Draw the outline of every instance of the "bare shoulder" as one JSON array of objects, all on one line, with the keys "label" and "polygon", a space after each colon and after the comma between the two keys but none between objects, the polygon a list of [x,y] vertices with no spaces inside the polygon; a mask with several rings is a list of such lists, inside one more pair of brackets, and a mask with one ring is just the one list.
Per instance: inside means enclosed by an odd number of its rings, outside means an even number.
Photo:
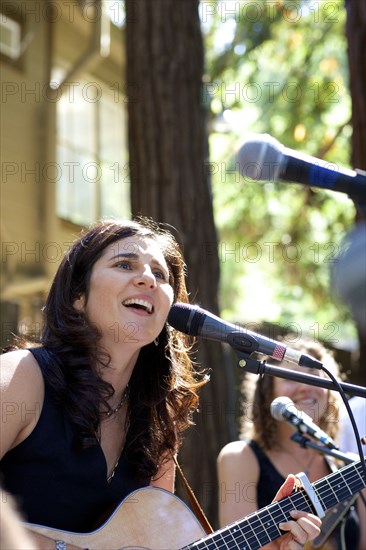
[{"label": "bare shoulder", "polygon": [[223,447],[218,456],[217,462],[219,471],[221,470],[238,469],[243,472],[245,470],[252,475],[259,472],[259,466],[255,455],[248,443],[238,440],[229,443]]},{"label": "bare shoulder", "polygon": [[224,460],[230,457],[231,460],[236,460],[234,459],[240,460],[244,457],[248,457],[255,456],[252,450],[249,445],[245,441],[237,440],[238,441],[233,441],[229,443],[222,448],[218,457],[218,461]]},{"label": "bare shoulder", "polygon": [[13,389],[20,390],[24,387],[25,390],[31,392],[36,392],[43,389],[43,379],[40,367],[30,351],[26,350],[18,350],[3,354],[0,358],[0,381],[2,390],[8,391],[12,391]]},{"label": "bare shoulder", "polygon": [[218,465],[222,464],[222,463],[227,461],[227,459],[231,460],[236,459],[240,456],[245,445],[244,441],[233,441],[225,445],[221,450],[217,458]]},{"label": "bare shoulder", "polygon": [[44,384],[42,374],[39,365],[29,350],[19,350],[3,354],[0,359],[0,380],[1,400],[2,404],[1,411],[1,456],[16,445],[26,438],[37,424],[43,403],[44,395]]}]

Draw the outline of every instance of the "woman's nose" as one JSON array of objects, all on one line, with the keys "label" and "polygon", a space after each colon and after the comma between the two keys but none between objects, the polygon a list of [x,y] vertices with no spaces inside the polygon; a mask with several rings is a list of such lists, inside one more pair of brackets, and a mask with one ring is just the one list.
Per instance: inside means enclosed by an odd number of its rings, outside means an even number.
[{"label": "woman's nose", "polygon": [[144,266],[142,270],[137,274],[136,279],[135,281],[137,285],[142,286],[140,285],[145,285],[152,288],[156,287],[156,280],[155,276],[150,267],[151,266]]}]

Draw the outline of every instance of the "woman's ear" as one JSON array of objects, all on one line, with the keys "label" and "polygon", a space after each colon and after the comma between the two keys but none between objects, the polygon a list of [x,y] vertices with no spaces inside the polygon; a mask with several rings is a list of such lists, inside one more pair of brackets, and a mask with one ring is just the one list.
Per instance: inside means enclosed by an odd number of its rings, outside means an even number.
[{"label": "woman's ear", "polygon": [[81,296],[74,301],[73,305],[74,309],[75,309],[80,312],[84,312],[85,310],[85,296],[83,293]]}]

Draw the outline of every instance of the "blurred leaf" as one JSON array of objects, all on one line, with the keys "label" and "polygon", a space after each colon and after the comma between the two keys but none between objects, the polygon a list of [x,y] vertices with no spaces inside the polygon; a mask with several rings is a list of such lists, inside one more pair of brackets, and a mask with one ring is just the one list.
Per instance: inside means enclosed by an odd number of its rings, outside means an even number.
[{"label": "blurred leaf", "polygon": [[[345,31],[346,14],[342,0],[330,3],[286,2],[270,2],[256,3],[257,11],[247,2],[231,2],[232,11],[218,11],[206,33],[207,71],[212,103],[217,106],[211,120],[218,116],[217,107],[220,103],[230,123],[230,131],[224,134],[212,133],[210,140],[211,152],[215,215],[220,235],[221,289],[222,315],[244,321],[261,319],[285,324],[295,320],[306,332],[326,338],[330,335],[329,323],[335,323],[350,339],[355,337],[354,325],[345,309],[333,300],[329,283],[329,271],[336,258],[341,239],[353,222],[355,212],[353,204],[347,196],[295,184],[255,182],[241,176],[235,170],[235,153],[251,133],[269,133],[286,146],[342,166],[348,166],[350,155],[350,125],[351,103],[349,94]],[[218,36],[223,39],[223,25],[231,30],[222,48],[217,48]]]}]

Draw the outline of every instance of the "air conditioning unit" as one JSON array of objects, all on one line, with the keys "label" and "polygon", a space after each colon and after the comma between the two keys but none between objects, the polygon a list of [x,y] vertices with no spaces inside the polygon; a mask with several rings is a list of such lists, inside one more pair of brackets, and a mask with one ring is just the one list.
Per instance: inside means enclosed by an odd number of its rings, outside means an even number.
[{"label": "air conditioning unit", "polygon": [[0,53],[14,60],[19,59],[21,52],[21,25],[17,22],[10,18],[0,14]]}]

